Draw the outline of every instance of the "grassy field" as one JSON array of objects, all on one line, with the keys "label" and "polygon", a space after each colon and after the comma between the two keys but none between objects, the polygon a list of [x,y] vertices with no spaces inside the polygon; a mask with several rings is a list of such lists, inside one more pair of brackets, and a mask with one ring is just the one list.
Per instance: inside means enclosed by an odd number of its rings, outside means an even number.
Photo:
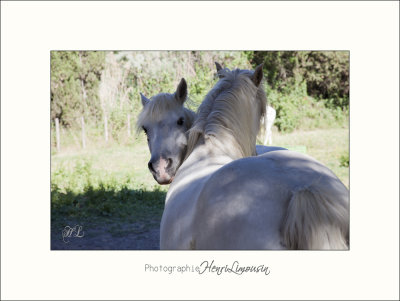
[{"label": "grassy field", "polygon": [[[51,170],[52,185],[51,189],[52,231],[52,243],[60,240],[59,232],[67,225],[75,224],[84,225],[88,233],[95,233],[100,227],[110,234],[108,240],[129,235],[141,234],[152,229],[158,229],[164,205],[164,201],[168,186],[161,186],[156,183],[147,168],[147,163],[150,157],[149,151],[143,135],[139,135],[132,143],[122,146],[112,145],[104,147],[88,146],[87,150],[82,150],[70,148],[66,151],[52,155]],[[273,131],[273,145],[288,147],[295,150],[304,151],[326,165],[349,187],[348,148],[349,148],[348,129],[323,129],[325,130],[300,131],[289,134],[281,134]]]},{"label": "grassy field", "polygon": [[[107,240],[111,240],[127,235],[141,234],[152,229],[158,228],[164,206],[164,202],[167,187],[158,185],[146,168],[150,155],[145,140],[141,137],[132,144],[124,146],[113,146],[101,148],[89,148],[84,151],[70,151],[52,156],[51,169],[52,169],[51,208],[52,248],[58,249],[61,236],[59,234],[66,225],[83,225],[87,233],[92,233],[107,232],[113,236]],[[89,249],[96,249],[96,246],[85,246]],[[103,241],[104,244],[111,244]]]}]

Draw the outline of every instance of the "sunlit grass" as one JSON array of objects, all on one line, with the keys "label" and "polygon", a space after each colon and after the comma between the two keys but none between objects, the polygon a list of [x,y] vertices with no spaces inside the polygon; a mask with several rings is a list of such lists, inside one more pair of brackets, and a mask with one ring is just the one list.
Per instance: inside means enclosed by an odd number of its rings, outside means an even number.
[{"label": "sunlit grass", "polygon": [[[142,187],[148,190],[154,190],[156,187],[166,192],[169,186],[160,186],[154,180],[147,167],[147,163],[150,158],[150,154],[146,142],[140,134],[132,143],[124,146],[113,145],[85,150],[76,150],[53,155],[51,167],[52,173],[52,183],[58,185],[58,187],[78,192],[84,188],[82,184],[79,188],[72,185],[79,186],[76,178],[80,176],[83,181],[85,175],[77,175],[77,167],[82,169],[82,165],[90,169],[90,184],[96,187],[101,183],[109,181],[116,183],[128,183],[128,186],[132,188]],[[349,131],[345,128],[339,128],[337,129],[329,129],[306,131],[298,131],[288,134],[282,134],[274,129],[273,134],[273,145],[286,147],[301,150],[305,148],[307,154],[315,158],[330,168],[342,181],[348,188],[349,184],[349,169],[343,162],[344,158],[348,157],[349,143]],[[70,181],[72,177],[75,177],[74,181]]]},{"label": "sunlit grass", "polygon": [[[51,168],[52,172],[52,182],[63,188],[68,177],[77,176],[74,172],[81,165],[89,166],[92,179],[92,185],[107,181],[111,179],[116,182],[120,181],[125,183],[128,178],[131,187],[135,187],[142,186],[151,191],[156,186],[162,189],[166,186],[161,186],[156,183],[147,168],[147,163],[150,158],[150,154],[147,145],[141,136],[131,144],[123,146],[114,145],[101,148],[92,148],[85,150],[79,150],[64,152],[52,156]],[[61,178],[56,175],[61,171],[65,172],[65,177]],[[75,191],[75,187],[65,187]]]}]

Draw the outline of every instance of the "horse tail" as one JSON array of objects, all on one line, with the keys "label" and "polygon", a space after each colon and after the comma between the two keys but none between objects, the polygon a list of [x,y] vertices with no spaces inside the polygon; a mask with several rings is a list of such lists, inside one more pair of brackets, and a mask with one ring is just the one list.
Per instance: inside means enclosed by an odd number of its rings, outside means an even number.
[{"label": "horse tail", "polygon": [[294,192],[289,202],[286,218],[283,225],[283,241],[288,249],[348,249],[349,230],[348,190],[343,186],[345,193],[337,194],[335,198],[331,198],[332,194],[323,193],[317,188],[312,185],[310,187],[300,188]]}]

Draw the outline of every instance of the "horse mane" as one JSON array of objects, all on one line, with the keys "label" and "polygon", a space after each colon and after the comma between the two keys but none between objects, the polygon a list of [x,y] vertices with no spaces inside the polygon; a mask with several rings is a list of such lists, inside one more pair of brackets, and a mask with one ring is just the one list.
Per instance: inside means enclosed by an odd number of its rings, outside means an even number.
[{"label": "horse mane", "polygon": [[[145,123],[145,121],[151,120],[152,122],[156,122],[161,120],[166,112],[174,110],[182,105],[175,99],[175,94],[163,93],[159,93],[151,98],[151,101],[146,104],[139,115],[136,125],[137,127],[137,131],[140,131],[142,127]],[[183,108],[184,116],[188,129],[192,126],[196,113],[184,107]]]},{"label": "horse mane", "polygon": [[196,118],[192,127],[189,131],[188,148],[185,159],[191,154],[201,137],[209,141],[233,159],[256,155],[256,138],[260,125],[260,121],[264,116],[267,101],[262,81],[257,89],[251,78],[253,71],[236,69],[232,71],[226,68],[219,71],[220,79],[211,91],[206,96],[198,110]]}]

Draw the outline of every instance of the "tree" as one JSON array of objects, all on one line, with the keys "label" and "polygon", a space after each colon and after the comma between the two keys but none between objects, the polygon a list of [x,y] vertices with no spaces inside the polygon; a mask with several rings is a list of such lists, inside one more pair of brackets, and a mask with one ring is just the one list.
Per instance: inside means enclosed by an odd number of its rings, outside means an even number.
[{"label": "tree", "polygon": [[57,117],[64,126],[70,126],[75,123],[76,118],[83,116],[87,118],[101,114],[100,105],[98,95],[98,89],[102,71],[104,67],[105,59],[105,53],[94,51],[51,51],[51,117],[52,119]]},{"label": "tree", "polygon": [[308,95],[319,99],[330,100],[326,102],[327,106],[344,108],[348,107],[349,93],[349,52],[345,51],[256,51],[250,57],[254,66],[264,62],[264,73],[270,86],[280,92],[289,91],[294,87],[299,86],[303,81],[306,83]]}]

